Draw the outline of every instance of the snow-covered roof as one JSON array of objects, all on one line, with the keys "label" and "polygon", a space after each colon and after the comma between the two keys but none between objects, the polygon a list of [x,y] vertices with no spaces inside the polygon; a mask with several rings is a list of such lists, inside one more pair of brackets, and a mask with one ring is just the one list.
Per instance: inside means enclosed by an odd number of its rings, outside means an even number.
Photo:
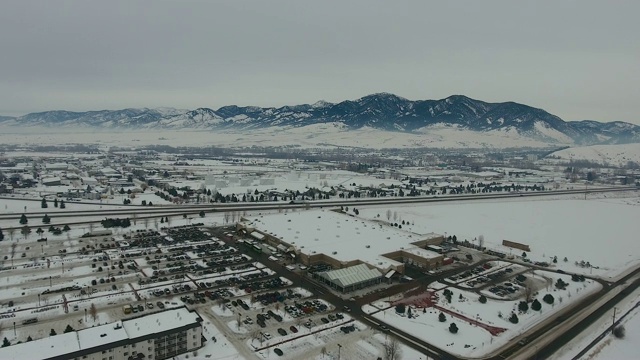
[{"label": "snow-covered roof", "polygon": [[80,349],[88,349],[102,345],[127,339],[128,337],[127,333],[123,327],[121,322],[95,327],[87,328],[77,332],[77,335]]},{"label": "snow-covered roof", "polygon": [[341,269],[329,271],[317,274],[320,276],[343,288],[349,286],[379,278],[382,276],[381,272],[376,269],[370,269],[365,263]]},{"label": "snow-covered roof", "polygon": [[46,359],[71,355],[76,352],[110,344],[120,343],[125,340],[131,340],[188,326],[196,326],[200,321],[199,313],[190,311],[185,307],[163,311],[136,318],[93,327],[32,341],[27,343],[18,344],[7,347],[0,348],[0,359],[17,360]]},{"label": "snow-covered roof", "polygon": [[280,214],[264,215],[254,220],[250,226],[264,233],[280,239],[287,244],[294,246],[296,250],[307,255],[324,254],[338,261],[345,262],[359,260],[384,271],[390,268],[401,266],[402,263],[389,258],[382,255],[409,248],[414,247],[413,243],[441,236],[433,233],[425,234],[417,234],[384,224],[355,217],[329,210],[307,210]]},{"label": "snow-covered roof", "polygon": [[157,333],[198,323],[200,318],[196,312],[191,312],[184,307],[170,311],[166,311],[152,314],[142,317],[123,321],[123,326],[130,338],[135,338]]},{"label": "snow-covered roof", "polygon": [[402,250],[405,252],[410,253],[425,259],[436,258],[442,256],[441,254],[418,247],[409,247],[411,248],[406,248]]},{"label": "snow-covered roof", "polygon": [[32,360],[62,356],[80,350],[77,334],[76,332],[69,332],[32,341],[1,348],[0,349],[0,358],[4,360]]},{"label": "snow-covered roof", "polygon": [[43,184],[50,183],[60,182],[62,180],[58,177],[51,177],[47,178],[43,178],[42,181]]}]

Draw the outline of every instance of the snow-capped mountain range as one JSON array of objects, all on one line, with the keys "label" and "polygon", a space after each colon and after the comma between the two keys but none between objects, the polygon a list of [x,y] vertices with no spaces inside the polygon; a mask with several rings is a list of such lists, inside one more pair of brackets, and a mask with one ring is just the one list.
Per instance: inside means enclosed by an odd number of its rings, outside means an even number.
[{"label": "snow-capped mountain range", "polygon": [[451,128],[483,133],[500,133],[513,134],[551,144],[576,145],[634,143],[640,142],[640,126],[622,122],[573,121],[568,123],[544,110],[513,102],[489,103],[459,95],[455,95],[439,100],[422,100],[412,101],[389,93],[380,93],[366,96],[356,100],[347,100],[335,104],[322,101],[316,103],[273,108],[225,106],[218,109],[202,108],[191,110],[180,110],[171,108],[108,110],[80,112],[52,111],[33,113],[18,117],[0,117],[0,126],[74,128],[133,129],[175,130],[202,129],[241,131],[279,127],[290,129],[322,124],[332,125],[341,131],[369,128],[380,130],[421,134],[429,133],[433,129]]}]

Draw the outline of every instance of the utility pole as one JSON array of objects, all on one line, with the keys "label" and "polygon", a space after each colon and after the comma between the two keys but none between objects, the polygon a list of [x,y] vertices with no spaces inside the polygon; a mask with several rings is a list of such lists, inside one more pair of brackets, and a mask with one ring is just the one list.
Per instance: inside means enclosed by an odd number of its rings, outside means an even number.
[{"label": "utility pole", "polygon": [[617,308],[615,307],[614,307],[612,323],[611,331],[613,332],[615,325],[616,312]]}]

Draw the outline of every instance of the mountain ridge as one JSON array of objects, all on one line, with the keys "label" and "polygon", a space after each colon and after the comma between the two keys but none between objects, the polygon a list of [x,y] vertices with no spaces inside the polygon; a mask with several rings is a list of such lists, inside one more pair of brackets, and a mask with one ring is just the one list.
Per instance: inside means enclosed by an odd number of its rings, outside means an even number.
[{"label": "mountain ridge", "polygon": [[321,101],[311,104],[289,105],[278,107],[266,107],[227,105],[216,110],[204,107],[191,110],[181,110],[170,108],[130,108],[118,110],[102,110],[79,112],[60,110],[32,113],[17,117],[0,117],[0,126],[41,127],[95,127],[109,129],[196,129],[245,131],[253,129],[277,127],[294,128],[326,123],[339,123],[347,130],[369,127],[381,130],[407,132],[421,134],[436,126],[446,126],[480,132],[515,132],[526,137],[554,144],[576,144],[581,145],[631,143],[640,142],[640,126],[623,122],[606,123],[589,120],[567,122],[541,109],[514,102],[491,103],[473,99],[463,95],[454,95],[438,100],[411,100],[389,93],[374,93],[355,100],[346,100],[336,103]]}]

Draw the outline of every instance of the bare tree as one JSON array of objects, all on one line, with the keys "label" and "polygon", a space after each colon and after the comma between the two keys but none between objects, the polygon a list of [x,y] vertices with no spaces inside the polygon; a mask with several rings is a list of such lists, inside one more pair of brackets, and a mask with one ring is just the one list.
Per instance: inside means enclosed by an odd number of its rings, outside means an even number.
[{"label": "bare tree", "polygon": [[25,240],[27,239],[29,234],[31,233],[31,229],[28,226],[24,225],[26,226],[22,227],[21,232],[25,239]]},{"label": "bare tree", "polygon": [[321,353],[324,359],[325,355],[326,357],[327,351],[326,346],[323,346],[321,350]]},{"label": "bare tree", "polygon": [[482,249],[484,244],[484,237],[483,235],[479,235],[478,238],[478,244],[480,249]]},{"label": "bare tree", "polygon": [[97,315],[97,308],[95,304],[96,303],[92,303],[89,310],[89,314],[90,314],[94,322],[96,321]]},{"label": "bare tree", "polygon": [[10,238],[13,242],[15,230],[14,228],[10,228],[7,230],[10,236]]},{"label": "bare tree", "polygon": [[148,228],[149,220],[149,218],[145,218],[144,217],[143,222],[146,230]]},{"label": "bare tree", "polygon": [[394,211],[393,214],[393,220],[396,221],[397,221],[398,216],[397,211]]},{"label": "bare tree", "polygon": [[388,221],[390,221],[392,214],[392,212],[389,208],[386,213],[386,217]]},{"label": "bare tree", "polygon": [[395,337],[392,337],[391,339],[384,344],[386,359],[387,360],[401,360],[401,350],[400,345],[398,341]]},{"label": "bare tree", "polygon": [[227,212],[225,212],[223,216],[224,223],[227,224],[229,222],[230,218],[230,214]]}]

